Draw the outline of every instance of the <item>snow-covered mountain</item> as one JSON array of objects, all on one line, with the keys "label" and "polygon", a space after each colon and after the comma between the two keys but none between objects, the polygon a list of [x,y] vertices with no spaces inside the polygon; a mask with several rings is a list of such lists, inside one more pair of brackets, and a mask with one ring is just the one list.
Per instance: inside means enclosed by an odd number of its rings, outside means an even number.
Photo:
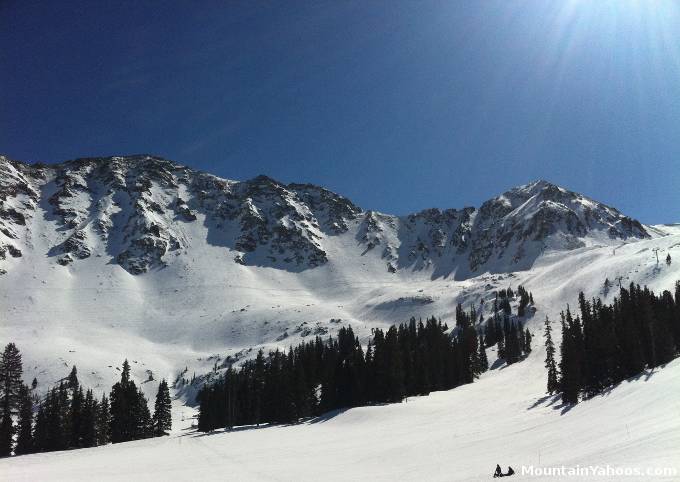
[{"label": "snow-covered mountain", "polygon": [[[64,454],[36,455],[0,463],[13,480],[43,478],[47,473],[72,480],[74,463],[90,478],[112,477],[109,456],[129,458],[130,449],[141,454],[129,474],[131,479],[149,478],[144,461],[177,460],[168,470],[188,476],[208,457],[211,464],[204,478],[236,469],[242,479],[315,479],[319,462],[332,467],[334,454],[341,450],[358,463],[327,477],[418,478],[424,462],[437,469],[426,473],[426,480],[480,479],[499,462],[554,464],[670,462],[678,457],[680,419],[667,417],[673,406],[667,395],[668,384],[677,381],[678,363],[670,363],[661,374],[644,375],[652,382],[623,384],[606,396],[577,405],[565,416],[545,393],[544,351],[540,345],[541,322],[547,315],[554,319],[567,303],[574,303],[579,291],[611,301],[617,293],[603,282],[644,284],[656,291],[671,288],[680,275],[680,225],[647,226],[601,203],[541,180],[512,189],[474,208],[430,210],[402,217],[363,210],[344,197],[317,186],[279,183],[264,176],[242,182],[226,180],[150,156],[81,159],[54,165],[30,165],[0,157],[0,342],[15,341],[23,355],[26,382],[36,377],[43,391],[77,365],[82,383],[104,392],[119,377],[122,358],[130,359],[134,376],[151,399],[162,376],[176,382],[178,396],[190,397],[195,387],[183,381],[224,366],[226,357],[246,358],[258,348],[288,347],[316,335],[328,336],[349,323],[364,341],[372,328],[431,314],[451,322],[458,302],[485,312],[497,289],[521,284],[533,292],[538,312],[526,324],[537,336],[535,349],[524,362],[487,372],[476,383],[393,406],[353,408],[326,423],[226,434],[210,438],[173,438],[86,450],[92,456],[77,460]],[[447,471],[447,455],[458,459],[456,475]],[[179,399],[176,414],[191,412]],[[674,258],[670,266],[663,261],[668,253]],[[302,456],[309,464],[291,463]],[[593,420],[608,421],[593,429]],[[415,458],[402,456],[416,449]],[[625,416],[626,427],[615,424]]]},{"label": "snow-covered mountain", "polygon": [[[80,159],[56,165],[26,165],[0,156],[0,221],[2,258],[21,258],[24,250],[34,250],[33,240],[37,235],[51,240],[46,255],[63,266],[94,256],[106,257],[133,275],[168,266],[178,256],[190,256],[201,244],[223,247],[223,256],[243,265],[272,267],[293,272],[316,268],[329,262],[329,247],[334,237],[351,231],[358,244],[343,257],[362,256],[372,250],[378,251],[388,271],[432,269],[434,276],[447,276],[455,272],[460,280],[486,271],[501,272],[529,269],[538,256],[547,250],[569,250],[592,244],[651,237],[640,223],[607,206],[542,180],[511,190],[474,208],[430,210],[402,217],[362,210],[348,199],[317,186],[306,184],[282,184],[263,175],[244,182],[225,180],[152,156]],[[188,224],[202,224],[206,236],[189,236]]]},{"label": "snow-covered mountain", "polygon": [[[613,208],[542,180],[509,190],[475,208],[428,210],[403,217],[364,210],[340,195],[310,184],[282,184],[263,175],[245,182],[226,180],[152,156],[77,159],[57,165],[27,164],[0,157],[0,279],[2,290],[3,339],[50,341],[23,348],[26,357],[40,367],[54,367],[55,356],[65,365],[84,363],[96,383],[105,386],[116,374],[101,374],[102,366],[115,368],[122,352],[155,365],[144,369],[175,378],[180,367],[194,366],[199,372],[228,355],[244,356],[246,351],[260,345],[285,346],[307,336],[331,333],[347,322],[366,335],[375,324],[390,324],[414,316],[451,316],[457,302],[471,303],[492,296],[493,288],[522,282],[540,294],[543,287],[527,280],[557,268],[556,258],[572,266],[589,253],[601,253],[609,258],[619,245],[643,253],[661,239],[666,243],[673,228],[647,227]],[[616,271],[598,275],[596,287],[605,277],[630,276],[632,269]],[[121,344],[102,343],[102,335]]]}]

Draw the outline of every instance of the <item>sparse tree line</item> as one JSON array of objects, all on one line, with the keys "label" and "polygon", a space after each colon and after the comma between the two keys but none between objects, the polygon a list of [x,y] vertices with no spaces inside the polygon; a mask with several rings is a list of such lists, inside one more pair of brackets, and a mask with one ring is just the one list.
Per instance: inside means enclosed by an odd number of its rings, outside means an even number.
[{"label": "sparse tree line", "polygon": [[646,368],[652,368],[665,364],[677,356],[680,349],[680,282],[676,282],[674,296],[668,289],[658,296],[648,289],[631,283],[629,289],[621,288],[618,296],[611,305],[603,304],[600,298],[587,301],[583,293],[579,294],[579,316],[574,317],[569,308],[561,314],[562,340],[560,344],[560,360],[558,365],[555,360],[556,349],[552,340],[552,329],[550,321],[546,318],[544,335],[546,351],[547,387],[548,394],[560,393],[564,403],[577,403],[581,396],[590,397],[628,378],[639,374]]},{"label": "sparse tree line", "polygon": [[108,398],[104,395],[99,399],[95,398],[93,391],[82,387],[78,380],[76,366],[73,367],[68,377],[60,381],[58,386],[49,389],[41,401],[36,394],[37,380],[33,380],[31,389],[23,383],[21,355],[14,343],[10,343],[5,347],[0,363],[0,456],[19,455],[40,452],[90,447],[163,435],[171,429],[171,401],[167,381],[161,380],[156,398],[154,416],[150,413],[146,397],[130,378],[130,366],[126,359],[123,364],[121,380],[113,386]]},{"label": "sparse tree line", "polygon": [[[398,402],[409,396],[424,395],[437,390],[445,390],[469,383],[489,368],[485,347],[497,344],[500,355],[513,364],[531,351],[531,336],[518,320],[511,320],[510,299],[516,297],[512,290],[501,290],[494,301],[493,315],[487,320],[485,329],[477,323],[478,317],[474,308],[467,313],[460,304],[456,311],[456,326],[449,333],[449,327],[433,317],[424,322],[411,318],[409,322],[384,330],[374,329],[365,350],[351,327],[342,327],[336,336],[302,343],[286,352],[277,349],[266,355],[261,349],[254,360],[247,361],[238,369],[231,367],[212,384],[206,384],[198,394],[200,405],[198,429],[205,432],[219,428],[266,423],[291,423],[337,409],[374,404]],[[533,297],[523,289],[519,290],[522,310],[533,301]]]}]

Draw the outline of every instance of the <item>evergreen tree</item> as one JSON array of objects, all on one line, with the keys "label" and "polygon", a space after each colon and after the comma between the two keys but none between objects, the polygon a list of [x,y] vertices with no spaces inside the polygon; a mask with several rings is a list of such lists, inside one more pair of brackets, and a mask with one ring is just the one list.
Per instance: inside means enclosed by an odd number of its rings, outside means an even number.
[{"label": "evergreen tree", "polygon": [[22,372],[21,354],[14,343],[8,343],[5,348],[0,359],[0,457],[10,455],[13,447],[13,438],[15,431],[12,415],[18,411],[21,389],[23,385],[21,378]]},{"label": "evergreen tree", "polygon": [[147,436],[148,426],[150,422],[146,400],[139,392],[135,383],[130,378],[130,365],[126,359],[122,366],[121,380],[113,386],[109,397],[110,409],[110,419],[109,430],[111,442],[115,443],[133,440]]},{"label": "evergreen tree", "polygon": [[263,351],[259,349],[255,362],[254,371],[254,375],[252,383],[253,391],[253,402],[254,422],[258,427],[262,420],[263,397],[264,391],[265,363]]},{"label": "evergreen tree", "polygon": [[523,352],[528,355],[531,351],[532,350],[531,346],[532,336],[528,328],[527,328],[524,333],[524,335]]},{"label": "evergreen tree", "polygon": [[582,352],[583,348],[581,327],[579,318],[573,318],[568,306],[566,314],[562,313],[562,340],[561,349],[560,372],[561,376],[560,385],[563,403],[577,403],[579,393],[582,385],[582,363],[583,359]]},{"label": "evergreen tree", "polygon": [[618,322],[618,331],[621,344],[621,350],[622,356],[620,362],[619,379],[624,379],[639,373],[644,369],[645,363],[643,355],[642,340],[642,336],[640,332],[640,326],[636,319],[632,292],[620,287],[620,298],[614,302],[614,317]]},{"label": "evergreen tree", "polygon": [[137,392],[136,398],[134,399],[132,413],[133,423],[135,424],[132,439],[139,439],[148,438],[153,436],[153,427],[151,415],[148,406],[148,401],[142,391],[141,386]]},{"label": "evergreen tree", "polygon": [[520,285],[517,291],[520,297],[520,301],[518,307],[518,317],[524,317],[526,314],[526,308],[529,304],[533,304],[533,298],[531,294],[524,287]]},{"label": "evergreen tree", "polygon": [[6,346],[0,359],[0,408],[3,412],[7,410],[14,411],[18,405],[19,397],[19,393],[23,384],[21,379],[22,371],[22,366],[21,355],[18,349],[14,343],[8,343]]},{"label": "evergreen tree", "polygon": [[484,372],[488,370],[489,366],[488,359],[486,352],[484,339],[482,335],[479,335],[479,356],[478,356],[480,367],[480,372]]},{"label": "evergreen tree", "polygon": [[85,394],[85,395],[82,407],[82,419],[80,425],[80,434],[79,439],[82,447],[92,447],[97,445],[97,424],[98,404],[94,397],[92,390],[88,389]]},{"label": "evergreen tree", "polygon": [[[71,398],[71,402],[68,417],[68,429],[70,433],[70,441],[69,446],[75,448],[83,447],[82,435],[83,433],[83,413],[84,393],[78,383],[77,378],[73,378],[69,377],[69,387],[73,387]],[[73,375],[75,372],[75,367],[72,373]]]},{"label": "evergreen tree", "polygon": [[121,383],[124,384],[128,384],[131,382],[130,377],[130,367],[129,363],[127,359],[125,359],[122,366],[121,377]]},{"label": "evergreen tree", "polygon": [[68,448],[71,435],[71,425],[69,419],[69,394],[68,383],[62,381],[55,393],[52,407],[52,411],[50,419],[52,424],[50,428],[52,444],[52,450],[64,450]]},{"label": "evergreen tree", "polygon": [[0,416],[0,457],[6,457],[11,455],[13,444],[13,437],[16,429],[13,422],[9,409],[5,408]]},{"label": "evergreen tree", "polygon": [[20,398],[19,408],[18,431],[17,442],[15,449],[15,454],[19,455],[31,453],[33,450],[33,403],[31,399],[29,389],[25,385],[20,389],[19,400]]},{"label": "evergreen tree", "polygon": [[97,445],[107,445],[110,441],[110,424],[111,420],[109,408],[109,401],[105,394],[104,394],[97,407],[96,422],[96,431]]},{"label": "evergreen tree", "polygon": [[402,358],[398,341],[397,332],[396,328],[392,325],[384,335],[381,329],[375,330],[374,341],[374,353],[373,358],[375,367],[376,397],[376,402],[394,402],[401,401],[404,395]]},{"label": "evergreen tree", "polygon": [[546,366],[548,376],[547,381],[547,392],[550,394],[556,393],[559,389],[556,364],[554,359],[555,349],[551,334],[552,329],[550,321],[546,315],[544,337],[545,335],[545,345],[546,351],[545,368]]},{"label": "evergreen tree", "polygon": [[61,381],[58,387],[49,390],[45,398],[40,407],[36,421],[34,441],[38,451],[47,451],[62,450],[67,448],[69,440],[68,433],[66,426],[68,422],[68,396],[65,383]]},{"label": "evergreen tree", "polygon": [[502,359],[506,359],[505,339],[503,335],[502,337],[498,338],[497,346],[497,350],[498,358]]},{"label": "evergreen tree", "polygon": [[77,369],[75,365],[74,365],[67,379],[68,381],[68,388],[69,388],[74,392],[78,390],[79,388],[79,382],[77,376]]},{"label": "evergreen tree", "polygon": [[662,297],[658,298],[645,287],[643,294],[643,313],[646,313],[645,319],[647,320],[650,335],[650,339],[652,358],[647,362],[650,367],[659,366],[669,362],[676,356],[676,347],[674,341],[672,326],[672,311],[668,310],[672,306],[671,302],[670,293],[662,294]]},{"label": "evergreen tree", "polygon": [[171,428],[172,421],[171,418],[171,399],[167,382],[163,379],[159,384],[158,391],[156,396],[154,413],[153,417],[154,435],[159,436],[166,435]]},{"label": "evergreen tree", "polygon": [[39,406],[35,423],[35,429],[33,435],[33,450],[39,452],[49,450],[48,446],[49,442],[48,425],[44,405],[42,402]]}]

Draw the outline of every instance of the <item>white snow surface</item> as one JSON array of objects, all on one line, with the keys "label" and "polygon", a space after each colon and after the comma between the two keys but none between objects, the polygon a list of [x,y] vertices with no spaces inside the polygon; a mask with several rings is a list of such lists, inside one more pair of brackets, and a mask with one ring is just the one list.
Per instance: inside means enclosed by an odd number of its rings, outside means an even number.
[{"label": "white snow surface", "polygon": [[[25,224],[21,258],[6,258],[0,281],[0,343],[15,341],[23,355],[25,381],[36,377],[42,392],[66,376],[75,363],[83,385],[104,393],[119,377],[123,358],[131,361],[133,375],[152,400],[160,379],[176,380],[206,373],[229,356],[251,357],[258,348],[285,348],[317,334],[328,336],[349,323],[365,343],[371,328],[434,315],[452,325],[457,302],[478,307],[481,299],[492,300],[494,290],[522,284],[533,293],[538,311],[526,324],[534,334],[534,350],[524,362],[491,370],[473,384],[392,405],[356,408],[297,425],[244,429],[228,433],[198,434],[177,418],[174,433],[169,437],[74,451],[33,455],[0,460],[0,480],[483,480],[491,476],[496,464],[512,465],[521,480],[521,466],[604,465],[635,467],[676,467],[677,475],[667,479],[680,481],[680,364],[678,360],[567,410],[554,398],[546,398],[542,322],[546,315],[555,321],[555,334],[559,340],[558,315],[568,303],[575,304],[579,290],[611,302],[618,289],[603,292],[603,279],[646,285],[655,291],[670,290],[680,275],[680,225],[645,226],[651,237],[612,241],[594,232],[566,248],[556,245],[540,252],[527,270],[492,269],[471,276],[438,275],[436,265],[415,262],[392,273],[385,269],[385,251],[400,249],[395,233],[403,219],[373,213],[381,249],[367,249],[360,240],[365,224],[358,219],[348,221],[347,231],[319,238],[329,261],[312,269],[294,270],[234,262],[234,254],[220,242],[206,243],[212,221],[199,211],[194,222],[174,221],[171,234],[181,247],[164,255],[165,266],[136,276],[111,260],[110,246],[87,241],[91,255],[62,267],[46,254],[64,238],[42,200]],[[90,210],[78,208],[75,223],[89,241],[98,237]],[[178,384],[175,417],[188,416],[194,409],[183,404],[198,388]],[[103,192],[87,195],[99,199],[100,213],[131,209]],[[669,267],[664,262],[667,252],[676,260]],[[657,477],[639,476],[625,480],[653,480]],[[520,218],[527,205],[515,210]]]}]

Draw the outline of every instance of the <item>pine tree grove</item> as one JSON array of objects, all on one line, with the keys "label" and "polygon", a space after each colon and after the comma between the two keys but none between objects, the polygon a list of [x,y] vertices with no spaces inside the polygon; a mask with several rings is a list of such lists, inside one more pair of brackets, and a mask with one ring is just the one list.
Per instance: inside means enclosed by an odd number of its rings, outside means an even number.
[{"label": "pine tree grove", "polygon": [[493,312],[484,329],[476,324],[479,318],[474,308],[466,313],[460,304],[456,311],[456,326],[452,329],[435,318],[418,321],[413,318],[407,323],[391,327],[385,331],[376,328],[364,351],[351,327],[341,327],[336,338],[316,339],[291,348],[286,352],[278,350],[266,354],[261,350],[255,359],[245,362],[239,370],[229,367],[213,384],[206,384],[199,393],[200,410],[198,423],[199,431],[209,431],[218,428],[265,423],[289,423],[336,409],[370,404],[398,402],[411,395],[424,395],[436,390],[445,390],[469,383],[489,368],[485,348],[501,341],[507,345],[506,363],[513,363],[522,359],[530,350],[531,336],[518,319],[512,319],[507,308],[515,294],[508,288],[500,297],[504,302],[495,301]]},{"label": "pine tree grove", "polygon": [[[680,281],[675,286],[675,295],[665,290],[659,297],[648,289],[632,284],[626,289],[621,287],[619,295],[611,305],[604,305],[600,299],[586,300],[582,292],[578,300],[580,316],[574,317],[569,308],[561,315],[562,339],[560,347],[561,358],[559,366],[560,375],[557,389],[565,403],[577,403],[581,396],[590,397],[628,378],[639,374],[646,368],[653,368],[665,364],[677,356],[680,349]],[[546,366],[548,370],[548,393],[554,393],[556,371],[550,367],[554,365],[552,342],[548,323],[546,323]]]},{"label": "pine tree grove", "polygon": [[[37,385],[37,381],[29,388],[21,382],[21,357],[15,345],[11,342],[5,349],[0,366],[2,416],[0,429],[3,437],[2,456],[16,455],[88,447],[164,434],[171,428],[169,387],[164,379],[160,384],[156,404],[157,413],[152,417],[145,396],[130,378],[130,366],[125,360],[121,381],[114,386],[111,393],[111,406],[105,394],[97,401],[92,390],[83,388],[78,381],[77,370],[74,365],[69,375],[56,386],[49,389],[42,400],[37,405],[37,412],[34,418],[34,399],[32,392]],[[15,427],[12,419],[18,419]]]}]

